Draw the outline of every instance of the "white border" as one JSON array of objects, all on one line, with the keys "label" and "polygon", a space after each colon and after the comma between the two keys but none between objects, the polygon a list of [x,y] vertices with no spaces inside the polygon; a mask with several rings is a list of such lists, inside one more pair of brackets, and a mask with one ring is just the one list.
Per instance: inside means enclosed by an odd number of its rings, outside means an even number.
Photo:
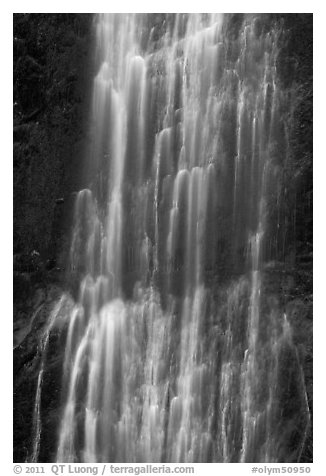
[{"label": "white border", "polygon": [[[70,2],[59,0],[55,2],[27,1],[1,2],[1,71],[0,75],[1,87],[1,134],[3,145],[0,161],[2,173],[2,181],[0,189],[1,223],[0,248],[1,252],[1,279],[0,283],[1,297],[1,324],[2,336],[0,348],[1,376],[0,406],[1,414],[0,475],[12,474],[12,303],[12,218],[13,214],[12,201],[12,22],[12,12],[38,12],[42,13],[61,12],[81,13],[113,11],[118,5],[118,12],[132,12],[136,9],[140,12],[182,12],[201,11],[276,13],[314,13],[314,241],[314,340],[314,461],[311,475],[326,475],[326,450],[324,446],[326,429],[325,412],[326,393],[325,388],[325,369],[326,363],[324,349],[326,316],[323,311],[325,305],[323,299],[326,264],[325,259],[325,235],[326,237],[325,214],[326,201],[325,196],[326,160],[324,135],[326,134],[325,107],[325,33],[326,27],[325,2],[311,1],[296,1],[288,2],[277,0],[271,2],[245,1],[224,1],[177,2],[169,0],[160,3],[155,1],[137,2],[126,1],[112,2],[95,0],[91,2]],[[201,467],[195,474],[202,474],[203,469],[208,474],[216,474],[231,474],[225,465],[209,464]],[[247,465],[237,464],[232,474],[251,474]]]}]

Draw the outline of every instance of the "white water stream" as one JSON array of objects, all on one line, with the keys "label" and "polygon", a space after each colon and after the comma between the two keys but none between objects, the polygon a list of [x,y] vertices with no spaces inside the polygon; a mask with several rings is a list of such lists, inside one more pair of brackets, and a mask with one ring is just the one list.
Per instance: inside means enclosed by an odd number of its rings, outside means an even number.
[{"label": "white water stream", "polygon": [[[237,29],[228,16],[213,14],[166,15],[164,21],[145,14],[104,14],[97,17],[97,56],[101,65],[94,81],[92,176],[90,187],[79,192],[76,201],[70,259],[71,270],[80,282],[78,299],[69,315],[63,374],[63,407],[58,441],[57,462],[276,462],[286,458],[297,460],[304,440],[304,432],[295,413],[286,412],[284,361],[298,378],[291,380],[297,400],[296,410],[308,421],[308,412],[300,365],[292,339],[290,323],[276,305],[263,306],[262,272],[266,236],[270,233],[266,205],[277,178],[279,167],[273,158],[273,148],[282,138],[282,94],[277,77],[277,33],[272,26],[261,28],[259,16],[245,15]],[[220,276],[222,261],[235,271],[220,295],[211,271]],[[43,365],[40,372],[38,393],[42,384]],[[35,412],[39,412],[39,392]]]}]

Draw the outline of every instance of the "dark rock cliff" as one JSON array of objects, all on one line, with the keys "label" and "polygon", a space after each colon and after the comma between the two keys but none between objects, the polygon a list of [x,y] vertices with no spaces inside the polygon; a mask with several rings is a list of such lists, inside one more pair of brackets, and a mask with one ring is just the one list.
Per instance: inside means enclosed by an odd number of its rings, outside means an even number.
[{"label": "dark rock cliff", "polygon": [[[14,64],[14,129],[13,133],[14,149],[13,165],[14,175],[14,394],[14,457],[16,461],[26,461],[31,455],[31,436],[33,409],[40,359],[38,344],[53,303],[58,298],[65,275],[65,258],[69,244],[70,220],[75,191],[80,188],[79,179],[87,143],[90,91],[94,62],[92,57],[93,45],[92,14],[14,14],[14,36],[13,40]],[[54,404],[57,399],[61,368],[56,361],[61,358],[54,356],[51,366],[57,374],[50,382],[44,382],[48,388],[46,393]],[[55,424],[49,410],[47,421],[54,432]],[[51,452],[55,434],[45,446]]]}]

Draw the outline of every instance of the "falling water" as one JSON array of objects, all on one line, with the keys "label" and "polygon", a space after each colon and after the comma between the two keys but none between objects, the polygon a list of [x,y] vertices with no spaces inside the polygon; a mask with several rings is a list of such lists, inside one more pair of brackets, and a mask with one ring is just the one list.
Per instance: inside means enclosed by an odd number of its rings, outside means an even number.
[{"label": "falling water", "polygon": [[267,250],[277,234],[269,221],[268,206],[274,200],[283,163],[286,156],[286,134],[282,117],[285,99],[277,75],[277,29],[258,15],[176,14],[158,16],[146,14],[102,14],[96,18],[98,72],[94,80],[92,121],[93,125],[89,185],[79,192],[76,199],[70,257],[71,274],[80,285],[75,304],[69,315],[64,360],[62,391],[62,414],[58,437],[57,462],[263,462],[298,461],[309,417],[301,368],[292,337],[291,327],[276,298],[268,295],[263,282],[263,266],[274,257]]},{"label": "falling water", "polygon": [[69,307],[70,300],[64,293],[51,311],[46,327],[41,337],[38,351],[41,356],[40,370],[38,376],[33,416],[33,448],[29,463],[30,462],[34,463],[38,461],[39,455],[42,431],[41,411],[42,389],[44,373],[49,342],[51,332],[59,319],[63,311],[64,316],[70,310]]}]

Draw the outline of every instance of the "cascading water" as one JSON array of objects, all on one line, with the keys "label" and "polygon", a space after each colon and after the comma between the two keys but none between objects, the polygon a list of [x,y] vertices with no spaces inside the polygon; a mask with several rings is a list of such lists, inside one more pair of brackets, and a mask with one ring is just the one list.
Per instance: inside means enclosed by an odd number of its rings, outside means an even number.
[{"label": "cascading water", "polygon": [[[276,299],[265,292],[262,273],[278,233],[268,221],[268,203],[278,195],[278,181],[286,155],[286,132],[281,118],[285,100],[277,76],[277,31],[258,15],[176,14],[157,18],[148,14],[104,14],[97,17],[97,56],[100,66],[94,81],[93,104],[93,145],[90,161],[90,187],[80,191],[76,199],[70,258],[71,273],[79,283],[79,293],[75,304],[66,316],[68,322],[62,384],[62,411],[57,450],[57,462],[274,462],[299,460],[309,416],[301,368],[291,333],[291,326]],[[42,363],[39,392],[44,368]]]}]

